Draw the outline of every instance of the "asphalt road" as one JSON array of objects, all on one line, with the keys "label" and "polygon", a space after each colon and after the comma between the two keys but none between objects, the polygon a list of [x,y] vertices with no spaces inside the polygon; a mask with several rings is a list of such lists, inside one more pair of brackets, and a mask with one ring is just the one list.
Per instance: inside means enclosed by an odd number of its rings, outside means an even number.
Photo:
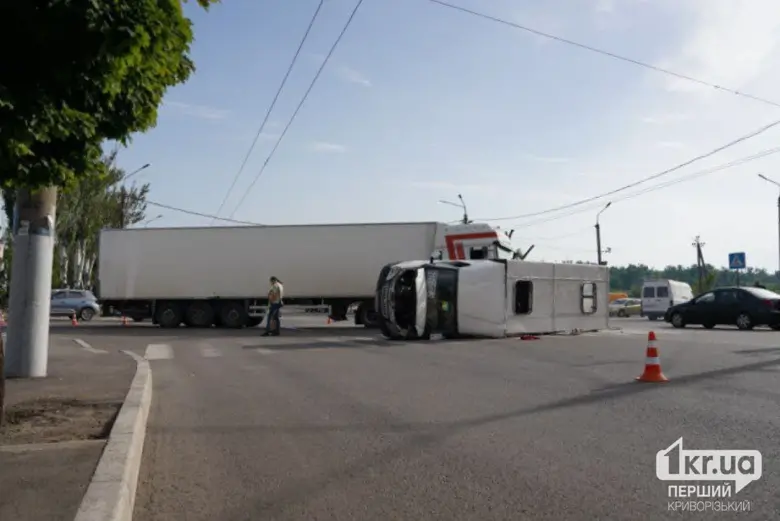
[{"label": "asphalt road", "polygon": [[[136,350],[151,359],[155,389],[134,520],[372,520],[610,519],[777,518],[780,495],[780,333],[698,329],[672,330],[663,324],[631,319],[613,322],[625,331],[525,341],[515,339],[460,342],[388,343],[361,329],[323,326],[324,318],[298,317],[285,322],[300,327],[277,338],[261,338],[258,331],[177,330],[171,333],[146,326],[90,325],[71,331],[96,348]],[[750,501],[751,513],[669,512],[666,484],[655,477],[655,455],[683,436],[685,449],[757,449],[763,453],[763,476],[728,501]],[[634,383],[644,364],[647,323],[658,333],[663,370],[672,382],[665,384]]]}]

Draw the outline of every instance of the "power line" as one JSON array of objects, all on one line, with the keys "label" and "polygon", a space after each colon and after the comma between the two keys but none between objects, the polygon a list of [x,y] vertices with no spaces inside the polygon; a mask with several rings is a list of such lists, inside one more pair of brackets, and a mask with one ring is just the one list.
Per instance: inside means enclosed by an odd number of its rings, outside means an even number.
[{"label": "power line", "polygon": [[433,3],[481,18],[505,25],[543,37],[616,59],[625,62],[640,66],[648,69],[701,85],[780,108],[780,103],[744,92],[715,84],[690,76],[644,62],[562,37],[548,33],[510,21],[475,11],[439,0],[428,0]]},{"label": "power line", "polygon": [[[690,174],[682,178],[652,186],[640,191],[620,197],[615,202],[637,197],[644,194],[709,174],[769,156],[780,152],[780,146],[778,146],[716,167]],[[184,214],[237,224],[257,226],[267,226],[260,223],[232,219],[173,206],[148,200],[144,202],[149,205]],[[515,228],[523,228],[563,218],[591,210],[591,208],[583,208],[569,213],[515,226]],[[540,238],[544,241],[556,240],[576,235],[585,230],[585,229],[554,237]]]},{"label": "power line", "polygon": [[[780,146],[758,152],[758,153],[741,158],[737,160],[704,170],[692,173],[677,179],[654,185],[645,188],[639,191],[621,196],[612,200],[613,203],[630,199],[684,182],[688,181],[750,162],[779,153],[780,153]],[[599,204],[577,209],[570,212],[512,226],[512,228],[525,228],[545,223],[601,208],[601,202]]]},{"label": "power line", "polygon": [[348,29],[364,0],[358,0],[343,28],[317,71],[309,86],[285,127],[273,147],[256,176],[230,215],[231,219],[233,217],[248,196],[254,186],[264,172],[267,166],[275,153],[308,97],[328,62]]},{"label": "power line", "polygon": [[572,208],[605,198],[669,174],[702,160],[710,157],[720,152],[759,135],[780,124],[779,120],[762,127],[746,135],[731,141],[708,152],[695,157],[677,165],[639,180],[601,194],[567,204],[545,210],[514,216],[490,218],[478,218],[477,221],[500,221],[522,219],[551,213]]},{"label": "power line", "polygon": [[320,0],[318,5],[313,15],[285,74],[277,90],[273,99],[266,112],[252,143],[243,160],[239,169],[235,175],[232,182],[223,199],[215,215],[220,214],[244,169],[257,143],[269,120],[271,114],[278,100],[295,65],[303,47],[320,12],[325,0]]},{"label": "power line", "polygon": [[529,241],[545,243],[546,242],[555,241],[576,236],[579,236],[586,231],[592,230],[592,226],[588,226],[577,230],[576,231],[550,237],[526,237],[522,238],[526,241]]},{"label": "power line", "polygon": [[263,224],[226,218],[222,218],[215,215],[198,212],[195,211],[147,200],[145,203],[155,207],[157,207],[176,212],[200,217],[209,218],[216,220],[233,223],[234,224],[240,224],[258,226],[265,226]]}]

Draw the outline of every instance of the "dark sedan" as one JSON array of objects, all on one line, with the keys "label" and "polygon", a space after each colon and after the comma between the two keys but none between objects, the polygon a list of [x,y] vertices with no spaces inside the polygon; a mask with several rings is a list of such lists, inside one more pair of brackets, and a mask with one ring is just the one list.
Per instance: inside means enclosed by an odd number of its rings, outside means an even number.
[{"label": "dark sedan", "polygon": [[780,330],[780,294],[765,289],[754,287],[728,287],[716,289],[698,296],[690,301],[670,307],[665,314],[665,321],[670,323],[677,328],[681,328],[687,325],[701,325],[707,328],[712,328],[718,325],[736,325],[739,329],[746,330],[752,329],[756,326],[768,326],[775,330]]}]

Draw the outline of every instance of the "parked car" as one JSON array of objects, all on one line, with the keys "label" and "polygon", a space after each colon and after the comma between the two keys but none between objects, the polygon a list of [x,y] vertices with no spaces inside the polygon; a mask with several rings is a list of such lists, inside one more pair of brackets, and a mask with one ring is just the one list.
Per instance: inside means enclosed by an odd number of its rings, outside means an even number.
[{"label": "parked car", "polygon": [[64,289],[61,289],[52,291],[51,300],[51,316],[70,316],[75,312],[78,319],[84,321],[89,321],[100,313],[100,307],[97,299],[91,291],[86,290]]},{"label": "parked car", "polygon": [[665,321],[670,322],[675,328],[681,328],[687,325],[701,325],[707,328],[712,328],[718,325],[735,325],[742,330],[749,330],[757,326],[768,326],[775,330],[780,330],[780,294],[765,289],[753,287],[728,287],[716,289],[698,296],[690,301],[673,306],[666,312]]},{"label": "parked car", "polygon": [[615,300],[609,304],[609,312],[610,316],[625,317],[639,315],[641,311],[641,299],[627,298],[622,298]]}]

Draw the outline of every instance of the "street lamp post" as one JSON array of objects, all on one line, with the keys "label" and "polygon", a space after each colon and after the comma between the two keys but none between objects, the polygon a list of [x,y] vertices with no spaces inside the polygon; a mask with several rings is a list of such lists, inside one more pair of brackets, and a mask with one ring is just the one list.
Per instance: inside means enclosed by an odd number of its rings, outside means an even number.
[{"label": "street lamp post", "polygon": [[597,213],[595,227],[596,233],[597,253],[597,257],[598,265],[603,265],[602,258],[601,236],[600,231],[600,225],[599,220],[600,216],[605,210],[611,206],[611,200]]},{"label": "street lamp post", "polygon": [[163,217],[163,216],[164,215],[160,214],[148,220],[147,220],[142,223],[144,228],[148,227],[149,224]]},{"label": "street lamp post", "polygon": [[462,224],[468,224],[471,222],[468,217],[467,210],[466,206],[461,194],[458,194],[458,198],[460,203],[451,202],[446,200],[439,200],[439,204],[444,204],[461,208],[463,211]]},{"label": "street lamp post", "polygon": [[[778,271],[780,274],[780,195],[779,193],[777,202],[778,204],[778,264]],[[757,175],[762,179],[766,181],[779,187],[780,189],[780,183],[771,179],[760,173]]]},{"label": "street lamp post", "polygon": [[126,216],[127,196],[127,192],[125,188],[124,182],[131,177],[135,175],[149,167],[151,165],[148,163],[142,166],[134,171],[127,175],[121,180],[122,184],[120,191],[119,219],[120,229],[124,229],[126,225]]}]

